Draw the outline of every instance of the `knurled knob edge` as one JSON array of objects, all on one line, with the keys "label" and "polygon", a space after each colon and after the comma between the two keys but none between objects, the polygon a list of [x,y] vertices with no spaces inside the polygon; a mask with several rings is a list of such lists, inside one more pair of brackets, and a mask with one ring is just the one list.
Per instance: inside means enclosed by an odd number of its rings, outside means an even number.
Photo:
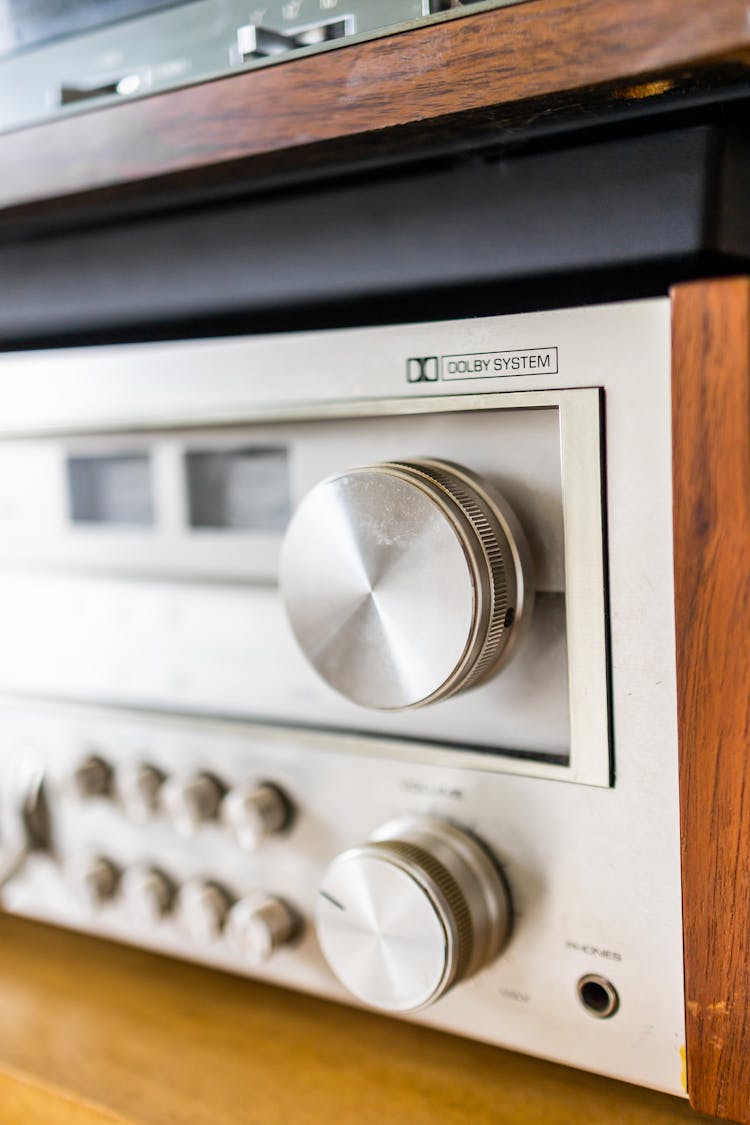
[{"label": "knurled knob edge", "polygon": [[490,603],[484,627],[484,636],[478,653],[474,658],[468,671],[443,694],[445,698],[478,682],[500,657],[507,637],[508,612],[511,607],[508,586],[506,555],[511,555],[510,546],[498,520],[489,520],[482,503],[463,481],[454,476],[449,465],[443,468],[439,462],[414,460],[383,463],[382,468],[392,467],[419,476],[440,488],[458,507],[474,532],[486,562]]}]

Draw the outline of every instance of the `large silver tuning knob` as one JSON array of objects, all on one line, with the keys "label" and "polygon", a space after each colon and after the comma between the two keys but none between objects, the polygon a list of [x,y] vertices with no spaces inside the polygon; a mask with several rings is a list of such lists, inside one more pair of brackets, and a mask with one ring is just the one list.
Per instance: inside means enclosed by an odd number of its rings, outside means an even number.
[{"label": "large silver tuning knob", "polygon": [[317,911],[317,930],[323,953],[337,977],[352,994],[364,1002],[387,1011],[414,1011],[432,1003],[458,982],[476,973],[499,954],[509,934],[511,915],[507,887],[492,857],[472,836],[445,822],[422,817],[386,825],[366,844],[341,854],[329,868],[320,887]]},{"label": "large silver tuning knob", "polygon": [[389,462],[350,471],[322,482],[309,493],[295,513],[283,545],[280,573],[281,590],[292,629],[307,659],[332,688],[356,703],[378,709],[401,709],[433,703],[488,679],[508,659],[513,643],[528,617],[532,600],[531,566],[525,537],[508,505],[488,484],[458,465],[422,458],[408,462]]}]

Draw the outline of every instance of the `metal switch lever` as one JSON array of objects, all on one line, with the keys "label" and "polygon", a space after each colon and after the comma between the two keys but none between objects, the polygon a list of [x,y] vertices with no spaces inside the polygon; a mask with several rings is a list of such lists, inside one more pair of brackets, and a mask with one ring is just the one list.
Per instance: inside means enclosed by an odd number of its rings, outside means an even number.
[{"label": "metal switch lever", "polygon": [[250,24],[237,29],[237,46],[242,59],[265,57],[270,57],[282,54],[294,49],[298,46],[293,35],[285,34]]},{"label": "metal switch lever", "polygon": [[111,78],[92,85],[80,85],[73,83],[62,83],[58,90],[58,105],[64,106],[91,100],[101,97],[117,95],[126,97],[137,93],[145,83],[142,75],[137,73],[130,73]]},{"label": "metal switch lever", "polygon": [[49,818],[44,789],[44,773],[43,768],[24,756],[22,760],[11,765],[0,780],[0,892],[10,882],[21,869],[31,852],[48,850],[49,845]]},{"label": "metal switch lever", "polygon": [[253,58],[270,58],[299,48],[316,45],[353,34],[355,29],[353,17],[348,16],[282,32],[252,24],[245,25],[237,28],[237,49],[242,60]]}]

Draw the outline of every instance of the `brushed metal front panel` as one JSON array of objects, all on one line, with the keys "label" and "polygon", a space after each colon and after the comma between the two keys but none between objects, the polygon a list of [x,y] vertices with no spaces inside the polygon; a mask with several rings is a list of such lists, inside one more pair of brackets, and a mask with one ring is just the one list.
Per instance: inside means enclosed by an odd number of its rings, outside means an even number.
[{"label": "brushed metal front panel", "polygon": [[[323,960],[311,925],[320,879],[332,859],[396,816],[433,815],[475,832],[495,853],[511,888],[515,922],[509,947],[494,963],[412,1019],[681,1094],[683,1011],[672,558],[669,307],[667,299],[509,317],[262,338],[132,346],[0,357],[4,543],[0,556],[0,597],[6,627],[0,653],[2,767],[35,755],[46,771],[53,824],[51,853],[31,857],[4,890],[7,908],[344,1000],[344,993]],[[540,581],[534,632],[496,681],[421,712],[387,715],[352,710],[306,678],[285,631],[273,579],[278,542],[187,534],[180,468],[192,441],[226,443],[257,429],[290,448],[294,499],[337,468],[419,453],[461,461],[501,482],[528,530]],[[145,861],[161,866],[178,885],[198,875],[221,881],[234,897],[260,889],[287,899],[308,923],[304,938],[259,968],[246,966],[223,941],[195,943],[174,918],[140,929],[118,898],[95,913],[81,907],[68,878],[70,859],[93,848],[123,867]],[[287,791],[298,812],[290,830],[245,854],[218,823],[206,825],[190,841],[179,838],[163,816],[134,825],[112,799],[79,800],[69,783],[76,764],[95,751],[111,764],[148,759],[171,777],[209,769],[229,788],[257,776]],[[153,458],[157,510],[167,514],[150,534],[79,533],[66,522],[61,466],[71,451],[123,449],[137,439]],[[610,1019],[595,1019],[579,1002],[576,982],[594,972],[612,981],[621,1003]],[[526,739],[527,759],[507,753]],[[28,520],[29,503],[45,516]]]}]

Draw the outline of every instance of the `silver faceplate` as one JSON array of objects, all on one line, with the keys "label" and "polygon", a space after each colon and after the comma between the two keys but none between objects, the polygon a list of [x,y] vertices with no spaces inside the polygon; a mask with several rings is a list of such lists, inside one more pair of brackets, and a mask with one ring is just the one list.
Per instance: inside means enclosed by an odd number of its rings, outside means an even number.
[{"label": "silver faceplate", "polygon": [[[10,696],[14,651],[43,649],[49,636],[24,629],[23,616],[4,632],[2,761],[7,764],[32,751],[46,765],[53,820],[52,856],[34,855],[4,893],[9,909],[346,1000],[326,967],[310,927],[301,943],[279,953],[265,968],[247,970],[221,941],[203,946],[189,942],[175,922],[140,930],[118,901],[93,915],[78,904],[63,875],[65,861],[82,850],[99,849],[123,866],[146,859],[163,867],[177,883],[199,874],[218,879],[238,896],[258,887],[287,899],[311,920],[320,877],[332,858],[396,816],[425,814],[448,819],[476,832],[498,855],[512,890],[516,923],[509,947],[497,962],[417,1017],[421,1022],[681,1094],[683,1011],[670,469],[669,302],[652,301],[468,321],[192,343],[156,344],[0,357],[4,448],[22,452],[79,439],[107,442],[135,432],[178,446],[188,431],[263,425],[331,428],[325,448],[338,449],[334,434],[362,424],[346,455],[370,441],[401,442],[400,427],[444,421],[443,438],[481,448],[470,423],[553,417],[559,461],[557,512],[563,511],[562,553],[537,547],[549,598],[565,594],[571,723],[611,724],[615,774],[610,779],[607,737],[591,737],[592,757],[577,761],[573,728],[571,763],[527,762],[394,738],[386,731],[357,736],[331,724],[329,731],[184,715],[185,706],[136,711],[85,704]],[[163,820],[134,826],[110,800],[79,801],[68,784],[75,764],[94,750],[111,762],[148,759],[170,774],[210,768],[229,786],[259,776],[287,790],[299,811],[292,830],[248,857],[215,825],[188,841],[178,839]],[[72,554],[33,571],[24,550],[6,553],[0,589],[28,581],[76,582],[89,593],[115,578],[103,557],[93,567],[48,531],[43,539]],[[581,1008],[575,983],[587,973],[601,973],[616,986],[621,1006],[609,1020],[596,1020]],[[602,499],[607,512],[610,700],[607,704]],[[80,639],[73,619],[59,659],[75,667]],[[147,607],[141,619],[144,658],[159,632]],[[517,467],[536,447],[547,464],[545,432],[531,431]],[[565,436],[567,405],[583,415]],[[228,591],[236,557],[218,577]],[[525,508],[542,520],[543,508],[527,495]],[[147,591],[151,579],[143,575],[128,582]],[[606,475],[600,476],[600,441],[605,451]],[[48,592],[52,608],[64,589]]]}]

